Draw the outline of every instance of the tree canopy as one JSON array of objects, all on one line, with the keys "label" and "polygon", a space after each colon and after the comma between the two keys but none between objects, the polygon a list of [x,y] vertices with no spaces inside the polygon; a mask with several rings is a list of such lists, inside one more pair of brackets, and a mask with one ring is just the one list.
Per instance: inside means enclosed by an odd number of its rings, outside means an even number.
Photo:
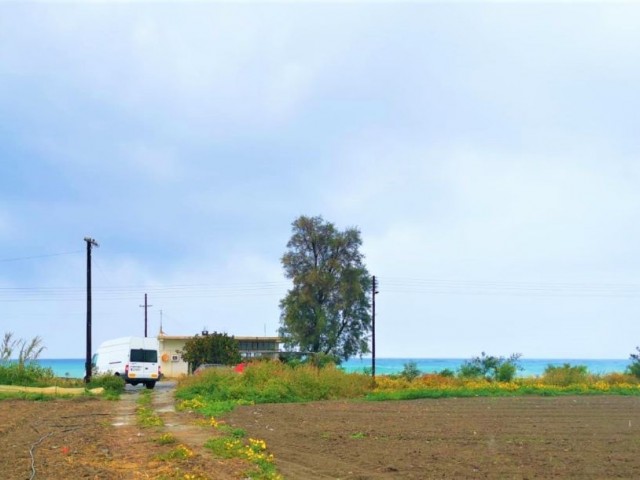
[{"label": "tree canopy", "polygon": [[281,259],[286,277],[293,281],[293,286],[281,302],[281,326],[279,331],[286,348],[304,353],[317,353],[334,356],[338,360],[344,360],[352,356],[369,352],[368,341],[371,325],[370,302],[371,279],[363,262],[364,257],[360,250],[362,242],[358,228],[347,228],[343,232],[319,216],[313,217],[301,216],[292,223],[292,235],[287,245],[287,250]]},{"label": "tree canopy", "polygon": [[224,333],[218,333],[214,332],[193,337],[185,342],[184,349],[180,352],[183,360],[189,363],[192,370],[203,364],[211,364],[234,365],[241,361],[241,356],[239,352],[239,346],[235,338]]}]

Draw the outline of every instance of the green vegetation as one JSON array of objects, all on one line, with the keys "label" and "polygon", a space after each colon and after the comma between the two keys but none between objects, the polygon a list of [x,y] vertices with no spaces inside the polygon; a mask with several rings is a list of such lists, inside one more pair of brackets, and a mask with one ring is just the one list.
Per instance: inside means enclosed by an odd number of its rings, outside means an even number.
[{"label": "green vegetation", "polygon": [[404,364],[402,372],[401,371],[400,376],[410,381],[411,381],[420,376],[422,372],[418,368],[416,362],[411,361]]},{"label": "green vegetation", "polygon": [[238,344],[233,337],[223,333],[214,332],[193,337],[187,341],[181,354],[183,360],[189,363],[192,371],[202,364],[210,364],[233,365],[237,364],[241,361],[241,357]]},{"label": "green vegetation", "polygon": [[48,386],[57,384],[53,371],[49,368],[42,367],[35,363],[24,363],[4,362],[0,364],[0,385],[14,385],[38,387]]},{"label": "green vegetation", "polygon": [[362,397],[370,390],[371,378],[360,374],[347,374],[331,365],[324,368],[318,368],[311,365],[288,366],[277,361],[251,363],[245,369],[243,374],[239,374],[229,369],[210,369],[197,376],[190,377],[181,381],[175,397],[188,403],[179,403],[180,408],[191,408],[212,415],[219,414],[221,410],[229,410],[240,402],[261,403],[276,403]]},{"label": "green vegetation", "polygon": [[542,378],[542,383],[549,385],[554,385],[564,387],[571,385],[582,384],[587,383],[590,375],[586,366],[582,365],[571,366],[570,364],[566,363],[561,366],[548,365],[545,369]]},{"label": "green vegetation", "polygon": [[176,461],[185,460],[194,456],[194,452],[185,445],[179,443],[175,448],[164,454],[158,455],[158,459],[164,461]]},{"label": "green vegetation", "polygon": [[636,377],[636,378],[640,378],[640,347],[636,347],[636,351],[639,353],[634,353],[630,354],[630,358],[632,362],[627,369],[627,373],[632,375]]},{"label": "green vegetation", "polygon": [[491,356],[482,352],[480,357],[475,357],[463,363],[459,370],[459,376],[462,378],[483,378],[490,380],[501,382],[508,382],[514,379],[519,366],[518,361],[522,354],[513,354],[508,358]]},{"label": "green vegetation", "polygon": [[273,455],[267,453],[267,446],[264,440],[250,438],[247,440],[244,439],[245,434],[241,431],[232,432],[211,418],[211,424],[221,431],[223,435],[209,440],[205,445],[215,455],[221,458],[238,458],[246,460],[254,466],[256,470],[251,470],[246,473],[247,478],[258,480],[282,480],[282,476],[277,473]]},{"label": "green vegetation", "polygon": [[179,409],[194,410],[210,416],[219,416],[241,404],[296,402],[331,399],[403,400],[425,398],[492,396],[595,394],[640,395],[640,379],[632,375],[619,373],[604,375],[590,374],[584,366],[549,366],[541,377],[516,378],[509,381],[502,381],[497,369],[476,377],[454,376],[450,373],[414,375],[416,370],[409,364],[404,375],[379,375],[374,386],[369,376],[356,373],[346,373],[331,365],[324,368],[318,368],[308,364],[292,366],[275,361],[250,363],[241,375],[229,369],[212,369],[199,376],[189,377],[180,382],[176,394]]},{"label": "green vegetation", "polygon": [[53,400],[53,396],[40,393],[18,392],[0,392],[0,401],[12,399],[28,400],[33,401],[46,401]]},{"label": "green vegetation", "polygon": [[137,402],[136,415],[138,424],[143,427],[157,427],[163,425],[162,419],[158,416],[151,406],[151,391],[146,390],[141,392]]},{"label": "green vegetation", "polygon": [[103,387],[105,391],[105,397],[113,400],[118,399],[120,395],[125,389],[125,381],[120,376],[105,374],[107,375],[95,375],[91,377],[91,380],[87,386],[90,389]]},{"label": "green vegetation", "polygon": [[[38,335],[29,341],[14,338],[13,332],[5,332],[0,347],[0,385],[14,385],[36,387],[55,385],[55,378],[53,372],[50,368],[45,368],[40,366],[35,362],[45,348],[42,344],[42,340]],[[14,361],[12,359],[15,352],[17,352],[17,357]]]},{"label": "green vegetation", "polygon": [[359,230],[353,227],[339,232],[332,223],[324,221],[322,217],[311,217],[301,216],[292,223],[292,235],[287,245],[287,250],[281,259],[286,277],[292,280],[293,286],[281,302],[281,322],[280,335],[285,341],[285,348],[303,353],[322,353],[343,360],[368,351],[368,335],[371,329],[370,301],[371,279],[365,267],[360,247],[362,243]]},{"label": "green vegetation", "polygon": [[178,441],[177,440],[173,434],[169,433],[165,433],[161,435],[154,441],[160,445],[169,445],[174,444]]},{"label": "green vegetation", "polygon": [[5,332],[3,338],[2,343],[0,343],[0,361],[5,362],[9,361],[12,357],[13,353],[17,350],[18,353],[17,360],[18,365],[23,366],[32,361],[37,360],[42,352],[45,348],[42,344],[42,339],[38,336],[35,337],[28,342],[23,339],[15,339],[12,332]]}]

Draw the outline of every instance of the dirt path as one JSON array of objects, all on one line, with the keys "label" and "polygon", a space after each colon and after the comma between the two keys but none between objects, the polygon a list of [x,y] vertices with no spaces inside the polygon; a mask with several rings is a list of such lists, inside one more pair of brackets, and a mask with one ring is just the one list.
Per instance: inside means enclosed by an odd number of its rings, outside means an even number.
[{"label": "dirt path", "polygon": [[[118,402],[83,398],[68,400],[30,401],[12,400],[0,401],[0,479],[5,480],[34,480],[39,479],[56,480],[83,479],[127,480],[154,479],[173,480],[191,478],[199,480],[214,479],[241,479],[248,466],[238,462],[215,459],[204,447],[206,440],[216,434],[215,429],[205,427],[195,414],[173,411],[173,388],[169,383],[152,393],[153,407],[163,420],[165,426],[142,428],[136,422],[136,404],[141,388],[129,386]],[[167,458],[181,444],[194,454],[186,458]],[[166,432],[175,435],[176,443],[162,445],[157,440]]]}]

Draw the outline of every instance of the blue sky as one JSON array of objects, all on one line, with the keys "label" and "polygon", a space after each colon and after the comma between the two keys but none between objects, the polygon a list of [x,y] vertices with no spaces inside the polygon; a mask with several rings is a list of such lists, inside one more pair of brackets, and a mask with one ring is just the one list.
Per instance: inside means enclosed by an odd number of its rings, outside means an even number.
[{"label": "blue sky", "polygon": [[101,243],[93,255],[93,344],[113,337],[143,334],[143,293],[149,293],[149,329],[177,335],[191,334],[205,328],[237,335],[274,335],[279,325],[279,301],[289,287],[279,263],[297,215],[321,215],[341,228],[356,226],[361,229],[367,266],[381,280],[377,304],[377,353],[389,357],[471,357],[483,351],[500,356],[518,352],[529,358],[626,358],[640,342],[640,226],[640,134],[637,121],[640,108],[640,6],[631,3],[435,2],[170,3],[0,3],[0,301],[2,329],[24,338],[43,336],[47,358],[85,356],[85,235]]}]

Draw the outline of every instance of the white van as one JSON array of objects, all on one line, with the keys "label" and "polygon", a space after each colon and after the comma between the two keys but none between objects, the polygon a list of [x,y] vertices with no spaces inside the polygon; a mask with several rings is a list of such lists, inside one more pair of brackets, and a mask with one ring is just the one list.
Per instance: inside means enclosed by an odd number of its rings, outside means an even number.
[{"label": "white van", "polygon": [[103,342],[95,353],[92,361],[96,374],[106,374],[110,373],[122,377],[128,384],[135,385],[142,383],[149,389],[153,389],[161,374],[161,369],[158,360],[158,343],[157,338],[133,337],[125,337]]}]

